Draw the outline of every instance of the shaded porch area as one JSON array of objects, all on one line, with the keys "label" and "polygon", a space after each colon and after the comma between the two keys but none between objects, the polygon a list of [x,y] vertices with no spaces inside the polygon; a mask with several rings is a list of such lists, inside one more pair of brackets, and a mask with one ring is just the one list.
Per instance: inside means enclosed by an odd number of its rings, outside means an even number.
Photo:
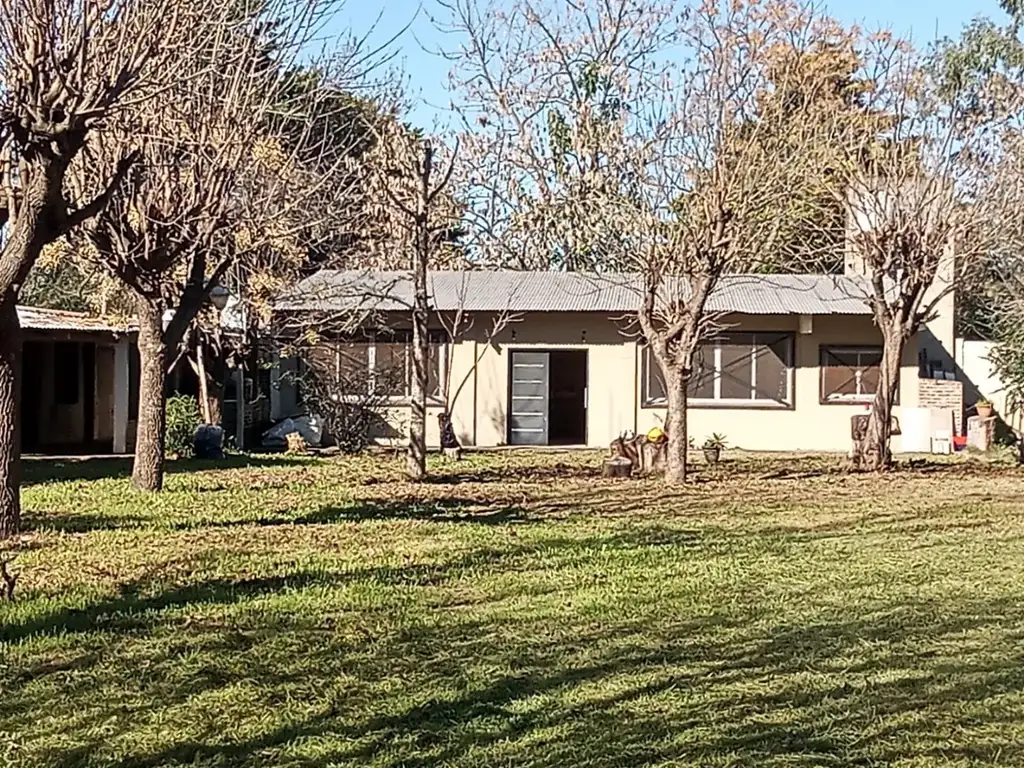
[{"label": "shaded porch area", "polygon": [[129,452],[134,442],[134,427],[138,410],[138,375],[137,352],[133,337],[128,332],[84,315],[33,308],[18,308],[23,330],[21,407],[21,447],[24,454],[69,455],[93,455]]}]

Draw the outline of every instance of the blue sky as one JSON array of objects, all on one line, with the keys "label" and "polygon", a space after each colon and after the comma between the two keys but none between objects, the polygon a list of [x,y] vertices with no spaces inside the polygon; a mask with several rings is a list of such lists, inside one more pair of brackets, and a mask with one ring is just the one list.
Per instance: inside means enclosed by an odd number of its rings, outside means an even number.
[{"label": "blue sky", "polygon": [[[415,105],[411,119],[413,123],[428,129],[445,122],[445,112],[449,99],[445,88],[448,64],[432,52],[446,44],[445,36],[436,29],[429,16],[440,10],[433,0],[349,0],[336,22],[339,33],[347,28],[360,35],[373,29],[371,40],[380,45],[409,26],[395,43],[399,60],[408,74],[410,89]],[[890,28],[900,36],[908,36],[919,42],[931,41],[937,35],[956,37],[964,24],[979,15],[987,15],[1000,20],[1004,18],[996,0],[825,0],[824,9],[847,23],[858,23],[868,28]]]}]

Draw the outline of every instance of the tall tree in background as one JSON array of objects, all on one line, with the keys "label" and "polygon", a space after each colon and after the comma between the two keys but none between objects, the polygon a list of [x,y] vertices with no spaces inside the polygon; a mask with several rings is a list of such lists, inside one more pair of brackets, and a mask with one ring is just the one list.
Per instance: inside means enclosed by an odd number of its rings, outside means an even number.
[{"label": "tall tree in background", "polygon": [[469,0],[438,0],[447,13],[438,23],[460,43],[458,48],[445,53],[452,65],[450,79],[460,124],[461,156],[456,175],[457,194],[466,206],[466,242],[482,263],[524,269],[606,270],[621,267],[613,261],[623,246],[613,229],[603,225],[597,202],[619,192],[623,183],[625,138],[630,129],[630,114],[650,115],[651,105],[661,103],[659,78],[670,73],[663,59],[678,37],[671,10],[648,2],[619,0],[598,4],[581,4],[556,0],[515,0],[511,3]]},{"label": "tall tree in background", "polygon": [[974,259],[967,290],[958,295],[962,335],[992,339],[996,344],[989,357],[1006,393],[1007,412],[1001,415],[1016,431],[1024,457],[1024,425],[1020,424],[1024,408],[1024,261],[1024,73],[1024,43],[1020,34],[1024,16],[1024,4],[1011,0],[999,3],[1010,18],[1002,24],[983,18],[974,19],[957,40],[944,40],[935,48],[931,71],[938,81],[943,96],[957,106],[971,135],[982,140],[971,142],[962,157],[976,183],[970,204],[982,210],[971,239],[985,248],[984,258]]},{"label": "tall tree in background", "polygon": [[[870,85],[862,70],[858,52],[846,30],[821,24],[813,41],[779,45],[769,57],[768,82],[761,90],[758,120],[745,125],[753,151],[768,152],[781,164],[793,164],[808,174],[794,185],[795,195],[778,203],[786,208],[780,216],[777,206],[764,211],[785,227],[775,239],[778,255],[760,266],[767,270],[801,273],[843,273],[847,228],[847,208],[836,186],[839,165],[850,160],[844,146],[873,141],[888,125],[888,118],[863,108]],[[795,119],[810,127],[817,123],[825,129],[815,143],[816,162],[810,163],[800,161],[808,150],[808,130],[790,131],[790,122]]]},{"label": "tall tree in background", "polygon": [[92,170],[97,181],[92,194],[69,205],[64,182],[68,170],[91,136],[127,102],[139,105],[162,91],[161,79],[176,68],[168,63],[178,56],[189,57],[183,44],[185,28],[204,29],[205,19],[187,3],[101,0],[8,0],[0,17],[0,164],[4,197],[0,209],[0,221],[7,229],[0,255],[0,538],[18,532],[20,515],[20,474],[19,389],[21,336],[16,311],[19,293],[43,248],[101,211],[136,157],[130,147]]}]

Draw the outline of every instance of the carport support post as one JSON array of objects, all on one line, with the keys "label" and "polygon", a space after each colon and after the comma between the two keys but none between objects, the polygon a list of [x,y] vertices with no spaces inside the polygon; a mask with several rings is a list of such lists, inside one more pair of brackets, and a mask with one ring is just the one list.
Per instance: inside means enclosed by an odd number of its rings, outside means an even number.
[{"label": "carport support post", "polygon": [[115,454],[123,454],[127,452],[130,390],[130,355],[132,342],[126,338],[122,338],[115,347],[114,374],[114,412],[113,449]]}]

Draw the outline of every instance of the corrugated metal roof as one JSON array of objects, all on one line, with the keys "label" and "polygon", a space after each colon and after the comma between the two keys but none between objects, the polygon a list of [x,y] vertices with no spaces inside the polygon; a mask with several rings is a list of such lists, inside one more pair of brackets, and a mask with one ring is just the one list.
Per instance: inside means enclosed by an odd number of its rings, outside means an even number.
[{"label": "corrugated metal roof", "polygon": [[72,312],[25,306],[17,306],[17,312],[20,324],[23,329],[42,331],[69,331],[120,334],[128,332],[129,328],[123,325],[116,324],[84,313]]},{"label": "corrugated metal roof", "polygon": [[[432,307],[437,310],[541,312],[548,311],[622,313],[635,311],[639,306],[642,283],[638,275],[622,274],[607,275],[559,272],[462,271],[433,271],[428,278]],[[869,286],[865,279],[831,275],[749,275],[724,276],[709,300],[708,311],[766,315],[785,314],[832,314],[847,315],[870,314],[866,300]],[[399,311],[411,308],[413,289],[410,272],[323,271],[299,283],[275,304],[279,311]]]}]

